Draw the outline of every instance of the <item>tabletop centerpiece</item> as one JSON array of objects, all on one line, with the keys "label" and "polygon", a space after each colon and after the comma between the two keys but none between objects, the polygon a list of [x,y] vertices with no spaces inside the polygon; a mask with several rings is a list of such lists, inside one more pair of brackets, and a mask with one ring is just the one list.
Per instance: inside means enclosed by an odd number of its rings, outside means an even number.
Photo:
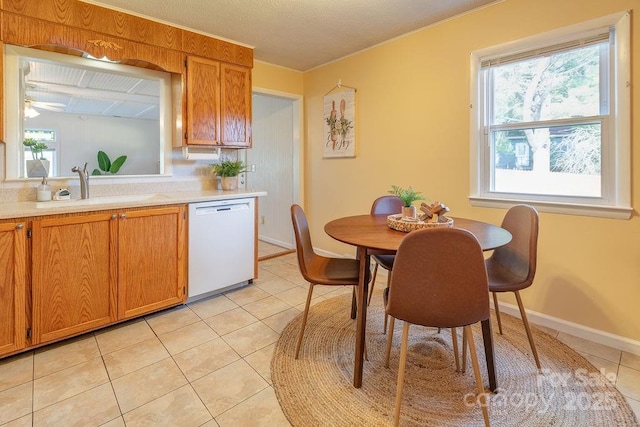
[{"label": "tabletop centerpiece", "polygon": [[403,206],[401,214],[403,219],[408,220],[415,220],[417,217],[417,212],[416,207],[412,205],[416,201],[423,200],[427,200],[426,197],[422,196],[421,192],[417,191],[411,186],[406,188],[400,187],[396,185],[392,185],[391,189],[389,193],[394,195],[399,198],[403,202]]},{"label": "tabletop centerpiece", "polygon": [[406,218],[401,214],[389,215],[387,218],[387,225],[391,228],[398,231],[407,232],[425,228],[449,227],[453,227],[453,219],[444,215],[449,212],[449,208],[442,203],[436,202],[429,205],[423,202],[420,207],[421,214],[414,218]]}]

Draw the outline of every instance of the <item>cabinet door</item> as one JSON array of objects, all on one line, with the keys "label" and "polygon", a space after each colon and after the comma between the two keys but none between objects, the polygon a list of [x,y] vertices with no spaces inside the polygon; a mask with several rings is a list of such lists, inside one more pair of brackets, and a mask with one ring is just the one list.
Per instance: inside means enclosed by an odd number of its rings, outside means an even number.
[{"label": "cabinet door", "polygon": [[0,227],[0,299],[2,306],[0,313],[0,355],[6,354],[22,349],[25,345],[26,330],[25,319],[25,276],[26,270],[25,223],[2,223]]},{"label": "cabinet door", "polygon": [[33,344],[54,340],[103,326],[116,321],[116,263],[117,223],[115,214],[104,213],[38,220],[33,222],[32,247],[33,336]]},{"label": "cabinet door", "polygon": [[186,98],[187,110],[187,145],[218,145],[220,141],[220,63],[215,61],[196,57],[187,57],[187,94]]},{"label": "cabinet door", "polygon": [[164,207],[158,208],[123,212],[118,222],[119,249],[118,264],[119,287],[118,292],[118,309],[119,319],[129,318],[184,302],[185,298],[185,244],[184,207]]},{"label": "cabinet door", "polygon": [[251,107],[252,97],[251,69],[239,66],[228,64],[221,64],[221,106],[220,123],[222,135],[222,143],[226,146],[240,147],[244,148],[251,147],[251,125],[252,111]]}]

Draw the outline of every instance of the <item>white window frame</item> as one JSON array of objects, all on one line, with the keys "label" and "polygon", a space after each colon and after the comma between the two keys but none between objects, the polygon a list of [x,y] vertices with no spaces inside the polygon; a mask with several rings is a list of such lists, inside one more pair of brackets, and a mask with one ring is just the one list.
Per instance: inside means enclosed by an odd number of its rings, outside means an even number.
[{"label": "white window frame", "polygon": [[[473,52],[470,59],[470,193],[469,198],[472,206],[507,208],[517,203],[528,203],[534,205],[540,211],[621,219],[630,219],[633,209],[631,205],[631,148],[630,27],[630,13],[626,11],[542,34]],[[483,104],[484,96],[481,77],[481,61],[486,58],[525,51],[574,39],[584,33],[600,29],[606,27],[614,28],[614,48],[611,54],[614,72],[610,79],[610,91],[612,103],[610,108],[611,124],[608,136],[613,142],[608,147],[603,146],[603,157],[605,150],[610,149],[606,155],[610,155],[610,168],[602,168],[603,197],[592,200],[581,200],[571,197],[547,196],[513,193],[493,193],[489,191],[490,177],[490,149],[484,142]]]}]

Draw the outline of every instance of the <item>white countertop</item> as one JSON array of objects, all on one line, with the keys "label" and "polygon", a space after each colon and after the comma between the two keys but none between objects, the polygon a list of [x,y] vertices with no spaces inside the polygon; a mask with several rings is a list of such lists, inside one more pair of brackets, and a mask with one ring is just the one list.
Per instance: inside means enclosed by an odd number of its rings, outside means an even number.
[{"label": "white countertop", "polygon": [[137,207],[167,205],[253,197],[260,197],[268,195],[265,191],[247,190],[224,191],[220,190],[203,190],[201,191],[177,192],[156,192],[152,194],[130,194],[94,197],[87,199],[74,199],[62,201],[34,202],[36,201],[5,203],[0,204],[0,219],[19,218],[77,212],[86,212],[115,209]]}]

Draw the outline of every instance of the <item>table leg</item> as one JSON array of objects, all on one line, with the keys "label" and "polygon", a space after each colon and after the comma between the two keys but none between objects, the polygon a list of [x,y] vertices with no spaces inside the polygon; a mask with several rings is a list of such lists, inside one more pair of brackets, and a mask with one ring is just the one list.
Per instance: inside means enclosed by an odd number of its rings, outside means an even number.
[{"label": "table leg", "polygon": [[487,366],[487,370],[489,379],[489,387],[491,391],[496,392],[498,387],[496,377],[495,364],[494,349],[492,337],[491,324],[489,319],[481,321],[482,329],[486,362]]},{"label": "table leg", "polygon": [[359,274],[359,284],[357,292],[358,308],[357,312],[356,333],[356,343],[354,369],[354,387],[360,388],[362,383],[364,356],[366,323],[366,308],[368,292],[368,283],[370,279],[370,257],[365,248],[358,248],[358,256],[360,269]]}]

